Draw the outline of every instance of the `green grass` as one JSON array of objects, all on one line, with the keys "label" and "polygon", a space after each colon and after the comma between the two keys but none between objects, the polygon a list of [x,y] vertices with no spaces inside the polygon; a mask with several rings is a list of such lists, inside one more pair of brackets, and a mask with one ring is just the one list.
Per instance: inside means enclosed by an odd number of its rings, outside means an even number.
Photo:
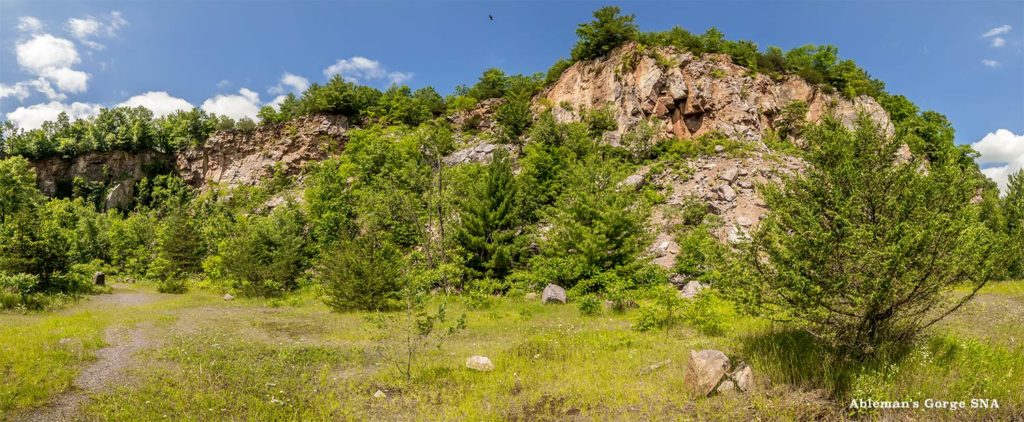
[{"label": "green grass", "polygon": [[[452,314],[468,313],[468,329],[451,337],[444,347],[423,352],[410,383],[374,355],[374,332],[362,313],[336,314],[306,295],[284,301],[240,300],[225,302],[215,295],[195,292],[180,296],[160,295],[156,302],[125,309],[94,309],[88,303],[61,313],[29,315],[0,314],[4,374],[27,374],[28,378],[6,376],[0,392],[4,412],[38,405],[65,389],[101,345],[105,327],[151,320],[157,322],[149,334],[160,341],[137,355],[124,385],[91,397],[82,417],[91,420],[544,420],[576,419],[733,420],[759,419],[780,420],[834,419],[846,416],[930,419],[981,418],[1011,419],[1023,411],[1024,351],[1019,341],[994,341],[994,334],[970,320],[980,313],[1006,310],[1007,302],[1019,304],[1024,296],[1019,282],[988,287],[971,310],[936,328],[901,360],[855,367],[830,364],[809,336],[737,314],[717,300],[708,315],[723,318],[721,335],[708,335],[699,327],[681,326],[638,333],[631,328],[640,311],[582,316],[576,306],[549,306],[512,298],[495,299],[489,308],[469,310],[456,298],[448,298]],[[717,348],[753,366],[758,389],[748,396],[728,395],[696,400],[685,392],[684,375],[689,349]],[[952,412],[942,410],[853,414],[845,408],[847,397],[886,399],[998,399],[999,410]],[[474,372],[463,367],[470,355],[488,355],[498,368],[492,372]],[[56,344],[62,338],[73,338],[82,345],[68,352]],[[378,389],[388,394],[384,400],[372,396]],[[846,391],[842,397],[832,397],[833,389]],[[1024,312],[1010,307],[1019,319]]]}]

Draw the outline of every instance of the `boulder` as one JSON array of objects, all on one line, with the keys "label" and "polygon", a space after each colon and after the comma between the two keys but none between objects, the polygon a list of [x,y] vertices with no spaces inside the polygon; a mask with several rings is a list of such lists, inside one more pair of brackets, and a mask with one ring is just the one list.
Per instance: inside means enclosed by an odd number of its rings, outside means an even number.
[{"label": "boulder", "polygon": [[482,356],[472,356],[466,360],[466,366],[467,368],[479,371],[492,371],[496,368],[489,358]]},{"label": "boulder", "polygon": [[718,387],[714,390],[718,393],[723,393],[736,391],[736,384],[732,381],[727,379],[722,381]]},{"label": "boulder", "polygon": [[719,179],[724,180],[731,184],[735,181],[738,176],[738,170],[733,167],[726,170],[719,174]]},{"label": "boulder", "polygon": [[690,390],[701,396],[706,396],[715,390],[719,383],[729,370],[730,364],[728,357],[722,352],[717,350],[708,349],[698,352],[690,350],[690,357],[684,381]]},{"label": "boulder", "polygon": [[567,297],[565,289],[559,286],[552,284],[548,284],[545,288],[542,295],[542,303],[550,303],[555,302],[563,304],[567,302]]},{"label": "boulder", "polygon": [[105,274],[102,272],[96,272],[93,277],[93,281],[94,285],[101,286],[105,286]]},{"label": "boulder", "polygon": [[232,301],[234,298],[235,297],[230,294],[225,294],[223,298],[223,300],[228,301]]},{"label": "boulder", "polygon": [[736,223],[742,227],[749,227],[753,225],[754,224],[754,220],[749,217],[745,216],[738,216],[736,219]]},{"label": "boulder", "polygon": [[731,202],[734,201],[737,195],[735,191],[732,187],[727,184],[723,184],[715,189],[720,199],[727,202]]},{"label": "boulder", "polygon": [[705,286],[695,280],[691,280],[687,282],[680,292],[680,297],[685,298],[692,298],[696,296],[699,292],[705,288]]},{"label": "boulder", "polygon": [[645,175],[641,174],[634,174],[627,177],[620,182],[619,186],[635,189],[642,187],[645,180]]},{"label": "boulder", "polygon": [[743,392],[746,392],[751,390],[753,386],[753,374],[752,368],[744,363],[742,363],[730,376],[738,389]]}]

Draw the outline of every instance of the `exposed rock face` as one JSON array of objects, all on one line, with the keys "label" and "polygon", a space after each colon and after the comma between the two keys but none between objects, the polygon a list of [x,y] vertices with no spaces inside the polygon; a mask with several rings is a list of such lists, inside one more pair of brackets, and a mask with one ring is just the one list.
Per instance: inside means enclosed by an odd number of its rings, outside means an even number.
[{"label": "exposed rock face", "polygon": [[342,116],[313,115],[300,117],[292,121],[272,126],[261,127],[250,133],[235,131],[220,131],[209,138],[201,148],[187,150],[177,154],[177,168],[180,176],[191,185],[201,187],[209,184],[244,185],[254,185],[278,171],[288,176],[301,176],[306,163],[327,158],[330,152],[341,149],[346,140],[347,119]]},{"label": "exposed rock face", "polygon": [[747,68],[733,64],[727,55],[709,54],[698,58],[689,53],[680,53],[672,48],[647,48],[648,53],[641,53],[635,43],[627,43],[603,58],[579,62],[568,68],[554,85],[539,95],[552,106],[552,111],[558,121],[579,121],[585,110],[610,106],[619,127],[607,135],[607,140],[616,146],[622,136],[644,118],[656,118],[664,124],[665,132],[680,138],[689,138],[717,131],[732,139],[759,141],[765,130],[771,128],[783,107],[795,101],[803,101],[808,105],[807,120],[816,122],[831,109],[847,126],[852,126],[858,112],[864,110],[891,135],[893,127],[885,111],[873,98],[864,96],[851,100],[841,96],[823,93],[799,77],[788,77],[780,83],[763,74],[751,75]]},{"label": "exposed rock face", "polygon": [[497,150],[502,149],[512,153],[510,146],[504,145],[499,145],[487,143],[477,145],[459,150],[447,156],[442,159],[445,165],[451,166],[468,163],[481,163],[486,164],[490,162],[493,155]]},{"label": "exposed rock face", "polygon": [[457,129],[464,131],[479,131],[482,133],[493,133],[496,128],[496,115],[498,109],[505,100],[501,98],[492,98],[481,101],[472,108],[468,110],[457,112],[448,117],[448,121]]},{"label": "exposed rock face", "polygon": [[106,152],[92,152],[72,159],[52,158],[36,161],[32,163],[36,171],[39,188],[46,195],[51,197],[59,194],[58,189],[62,183],[69,183],[76,177],[92,182],[101,182],[119,183],[132,189],[135,183],[145,177],[149,168],[173,165],[172,157],[151,151],[136,153],[124,151],[108,151]]}]

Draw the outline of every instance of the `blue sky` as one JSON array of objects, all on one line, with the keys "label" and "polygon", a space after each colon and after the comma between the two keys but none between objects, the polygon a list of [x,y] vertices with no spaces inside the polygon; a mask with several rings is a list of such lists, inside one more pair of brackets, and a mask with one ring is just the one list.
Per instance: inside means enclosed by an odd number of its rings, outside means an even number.
[{"label": "blue sky", "polygon": [[[93,2],[1,1],[0,10],[0,116],[28,124],[60,109],[86,116],[100,106],[114,106],[140,94],[135,103],[181,106],[185,103],[240,116],[284,93],[327,79],[325,70],[339,71],[381,89],[398,79],[415,88],[430,85],[447,94],[458,84],[472,84],[484,69],[498,66],[510,73],[544,72],[557,58],[567,56],[574,42],[576,24],[590,20],[590,12],[606,3],[584,2],[193,2],[179,1]],[[830,44],[887,84],[889,91],[905,95],[922,107],[945,113],[955,126],[959,143],[976,143],[991,133],[982,165],[999,167],[1024,158],[1024,2],[905,2],[622,2],[623,12],[635,14],[642,30],[662,30],[678,24],[696,33],[715,25],[731,39],[750,39],[762,46],[773,45],[788,48],[809,43]]]}]

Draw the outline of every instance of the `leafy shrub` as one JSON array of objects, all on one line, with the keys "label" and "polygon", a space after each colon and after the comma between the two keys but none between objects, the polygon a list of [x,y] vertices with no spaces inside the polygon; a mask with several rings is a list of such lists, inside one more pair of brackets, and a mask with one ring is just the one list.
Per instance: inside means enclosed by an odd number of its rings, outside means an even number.
[{"label": "leafy shrub", "polygon": [[647,331],[672,327],[682,320],[682,312],[683,302],[678,296],[678,291],[670,285],[664,284],[650,289],[648,293],[649,299],[640,305],[638,317],[633,327],[634,331]]},{"label": "leafy shrub", "polygon": [[582,315],[587,316],[594,316],[599,314],[601,310],[601,303],[597,296],[593,295],[585,295],[579,300],[578,307]]},{"label": "leafy shrub", "polygon": [[629,152],[631,157],[634,161],[639,162],[653,157],[654,149],[657,140],[658,128],[659,122],[654,119],[645,119],[632,128],[622,136],[621,143]]}]

